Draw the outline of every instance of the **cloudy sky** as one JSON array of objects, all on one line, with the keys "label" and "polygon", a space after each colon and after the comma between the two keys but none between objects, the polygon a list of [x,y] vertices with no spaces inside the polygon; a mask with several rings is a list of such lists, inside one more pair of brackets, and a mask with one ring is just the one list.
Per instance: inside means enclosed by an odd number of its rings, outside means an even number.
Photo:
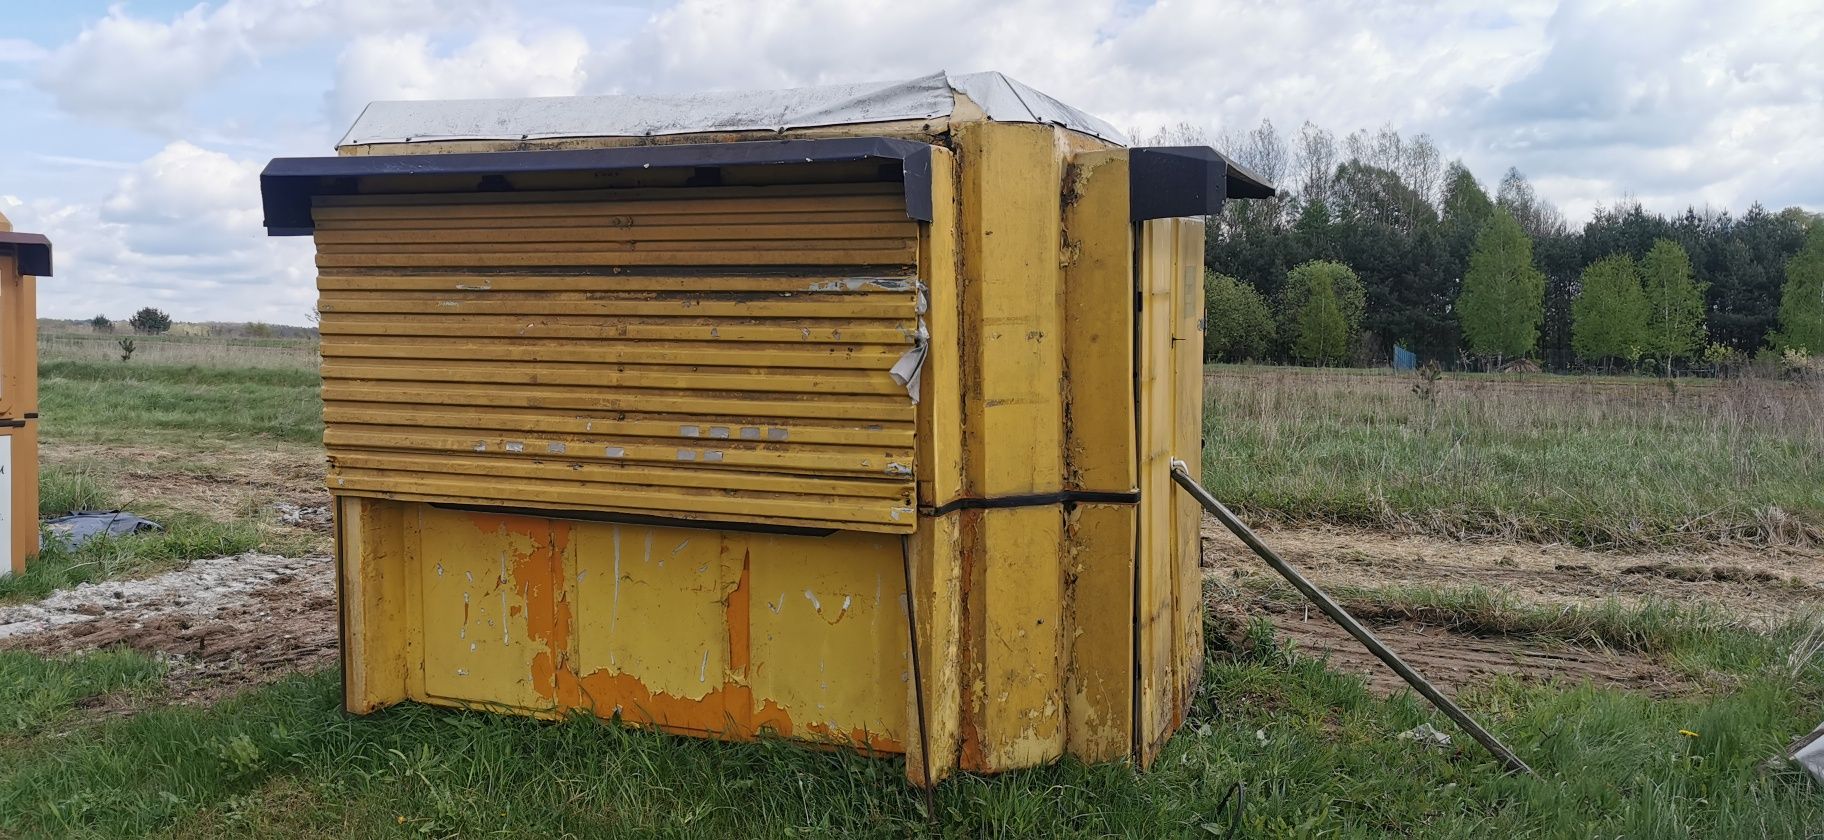
[{"label": "cloudy sky", "polygon": [[1409,134],[1424,132],[1490,184],[1512,164],[1574,219],[1624,194],[1665,212],[1693,205],[1740,209],[1750,202],[1824,210],[1824,4],[1816,0],[1584,2],[1445,0],[1441,2],[1173,0],[651,0],[128,0],[0,0],[0,207],[21,229],[49,233],[58,245],[58,276],[42,285],[40,313],[52,317],[120,316],[153,304],[184,320],[255,320],[302,324],[315,296],[308,240],[263,237],[256,174],[274,156],[328,154],[362,106],[373,99],[490,97],[731,89],[906,78],[938,71],[1000,70],[1125,128],[1193,124],[1215,137],[1271,120],[1287,133],[1309,120],[1339,132],[1392,125]]}]

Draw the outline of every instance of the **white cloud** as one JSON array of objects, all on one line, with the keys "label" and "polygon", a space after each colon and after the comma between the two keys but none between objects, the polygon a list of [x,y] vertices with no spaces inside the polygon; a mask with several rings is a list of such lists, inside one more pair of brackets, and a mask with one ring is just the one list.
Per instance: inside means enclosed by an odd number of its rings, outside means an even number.
[{"label": "white cloud", "polygon": [[1565,3],[1552,14],[1538,59],[1490,98],[1438,130],[1440,134],[1469,149],[1479,159],[1584,184],[1579,195],[1543,193],[1577,214],[1628,191],[1653,210],[1672,211],[1707,202],[1740,208],[1751,200],[1824,206],[1824,168],[1811,153],[1824,129],[1824,57],[1815,46],[1824,40],[1824,17],[1813,3],[1756,2],[1720,5],[1687,0],[1651,3]]},{"label": "white cloud", "polygon": [[[325,111],[332,140],[368,100],[727,90],[913,77],[935,71],[1001,70],[1122,127],[1146,130],[1188,122],[1213,138],[1271,119],[1288,136],[1306,119],[1341,133],[1386,125],[1431,135],[1447,156],[1463,156],[1487,182],[1513,164],[1574,218],[1627,193],[1664,212],[1692,203],[1741,208],[1754,199],[1824,209],[1824,160],[1815,153],[1824,125],[1824,20],[1813,0],[1618,2],[1521,0],[1492,7],[1477,0],[1314,0],[1289,5],[1216,0],[775,0],[677,0],[644,12],[583,0],[226,0],[155,20],[116,7],[49,54],[29,42],[0,39],[0,66],[13,62],[80,120],[123,119],[186,139],[132,165],[103,197],[27,198],[24,208],[60,236],[60,270],[114,296],[165,295],[179,317],[255,317],[296,322],[312,296],[307,240],[266,240],[259,229],[255,172],[270,149],[316,148]],[[264,101],[206,102],[213,123],[197,126],[189,105],[236,73],[271,73],[273,96]],[[46,145],[0,164],[114,154],[113,148]],[[268,306],[297,310],[287,318],[261,311]],[[309,43],[334,63],[299,51]]]},{"label": "white cloud", "polygon": [[202,2],[166,22],[132,16],[125,5],[110,6],[107,14],[44,59],[38,81],[64,110],[77,115],[123,120],[134,124],[175,130],[174,120],[193,96],[218,82],[231,70],[257,62],[262,55],[290,50],[320,39],[355,32],[400,32],[426,30],[474,22],[494,0],[228,0],[216,7]]},{"label": "white cloud", "polygon": [[118,316],[148,304],[162,307],[181,320],[256,320],[300,324],[315,302],[314,277],[309,239],[267,239],[262,228],[257,177],[262,164],[176,141],[122,175],[108,198],[95,204],[65,202],[51,199],[23,203],[13,214],[17,228],[49,234],[57,251],[57,276],[40,284],[40,314],[83,318],[98,311]]},{"label": "white cloud", "polygon": [[47,56],[48,52],[35,43],[21,39],[0,37],[0,64],[15,63],[30,63],[38,61]]},{"label": "white cloud", "polygon": [[335,86],[327,96],[333,124],[347,125],[369,101],[382,100],[454,98],[495,98],[574,95],[581,91],[586,80],[584,65],[590,46],[582,35],[569,29],[527,36],[499,33],[484,34],[456,50],[441,55],[424,34],[357,37],[338,57]]}]

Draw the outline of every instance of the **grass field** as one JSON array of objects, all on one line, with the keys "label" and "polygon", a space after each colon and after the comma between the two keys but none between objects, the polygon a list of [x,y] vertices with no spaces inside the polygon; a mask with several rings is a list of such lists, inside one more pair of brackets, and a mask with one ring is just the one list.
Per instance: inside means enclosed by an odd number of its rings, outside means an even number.
[{"label": "grass field", "polygon": [[1259,517],[1338,522],[1473,537],[1494,537],[1603,546],[1729,541],[1810,544],[1824,540],[1824,387],[1756,379],[1720,381],[1530,376],[1521,378],[1447,374],[1429,399],[1415,393],[1416,376],[1386,373],[1213,366],[1207,373],[1204,476],[1210,491]]},{"label": "grass field", "polygon": [[1791,662],[1798,636],[1750,637],[1715,628],[1690,627],[1665,633],[1663,652],[1728,681],[1728,689],[1675,701],[1589,688],[1498,683],[1460,697],[1541,771],[1540,780],[1505,776],[1471,744],[1427,751],[1392,736],[1435,716],[1408,695],[1377,699],[1354,677],[1336,674],[1258,631],[1238,646],[1219,633],[1193,719],[1150,772],[1069,764],[986,779],[963,778],[939,788],[934,816],[903,783],[899,762],[806,751],[784,743],[723,744],[634,732],[585,718],[559,724],[411,706],[356,720],[340,714],[333,674],[302,675],[210,708],[161,709],[32,744],[32,755],[0,762],[0,826],[16,833],[205,836],[897,836],[930,834],[1005,837],[1226,835],[1230,816],[1217,807],[1232,785],[1246,785],[1237,836],[1470,836],[1798,837],[1818,828],[1824,806],[1802,773],[1760,767],[1824,703],[1817,657]]},{"label": "grass field", "polygon": [[[1192,719],[1150,771],[1065,764],[991,778],[956,778],[926,800],[904,786],[901,762],[771,743],[729,744],[656,735],[585,718],[558,723],[409,706],[358,719],[340,713],[335,671],[307,671],[200,706],[167,703],[163,661],[120,650],[61,656],[0,653],[0,836],[331,837],[619,836],[1296,837],[1805,837],[1824,831],[1824,792],[1798,770],[1766,763],[1824,710],[1824,636],[1814,610],[1752,630],[1723,608],[1687,597],[1639,606],[1534,604],[1477,588],[1336,587],[1337,595],[1366,615],[1423,628],[1435,646],[1478,637],[1519,640],[1543,650],[1611,651],[1651,665],[1671,689],[1499,677],[1459,683],[1456,697],[1539,770],[1540,779],[1505,776],[1476,746],[1409,693],[1378,695],[1358,675],[1333,669],[1259,616],[1257,608],[1297,609],[1297,598],[1271,581],[1210,579],[1209,655]],[[1818,394],[1775,383],[1681,384],[1676,392],[1652,380],[1447,379],[1433,404],[1410,393],[1410,378],[1218,367],[1210,372],[1206,476],[1215,491],[1259,519],[1514,540],[1569,540],[1596,546],[1805,543],[1822,523]],[[224,504],[220,486],[257,485],[281,451],[290,470],[309,470],[317,385],[310,366],[236,366],[232,352],[179,363],[47,357],[44,383],[47,509],[163,499],[176,524],[167,535],[123,539],[102,553],[130,563],[67,556],[0,587],[0,601],[28,599],[83,579],[141,574],[201,556],[256,548],[290,554],[322,545],[271,524],[262,499],[304,492],[295,477]],[[1457,736],[1449,747],[1433,751],[1396,736],[1424,721]],[[1748,591],[1815,599],[1781,581]],[[1668,598],[1705,589],[1666,579]]]}]

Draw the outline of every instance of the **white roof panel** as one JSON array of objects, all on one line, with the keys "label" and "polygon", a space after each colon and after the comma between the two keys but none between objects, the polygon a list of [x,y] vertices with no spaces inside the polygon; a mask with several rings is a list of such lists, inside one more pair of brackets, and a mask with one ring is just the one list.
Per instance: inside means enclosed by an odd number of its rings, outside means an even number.
[{"label": "white roof panel", "polygon": [[1068,106],[998,72],[952,75],[941,72],[905,81],[833,85],[781,90],[662,95],[625,95],[466,100],[386,101],[370,103],[338,146],[445,140],[525,140],[582,137],[630,137],[800,128],[947,117],[953,110],[957,91],[966,95],[996,121],[1054,124],[1124,145],[1128,140],[1108,122]]}]

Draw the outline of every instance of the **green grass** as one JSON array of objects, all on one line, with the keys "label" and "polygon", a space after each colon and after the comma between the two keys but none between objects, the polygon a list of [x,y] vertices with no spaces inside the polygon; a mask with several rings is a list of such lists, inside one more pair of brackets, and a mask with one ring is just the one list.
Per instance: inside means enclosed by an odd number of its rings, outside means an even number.
[{"label": "green grass", "polygon": [[1378,699],[1356,677],[1334,674],[1257,630],[1255,643],[1228,650],[1219,632],[1191,720],[1150,771],[1068,763],[989,778],[955,778],[936,791],[934,815],[903,782],[901,762],[806,750],[783,743],[727,744],[634,731],[582,717],[558,724],[408,705],[365,718],[346,717],[338,709],[338,679],[331,673],[296,676],[210,708],[165,708],[84,730],[0,758],[0,832],[20,836],[693,836],[1221,836],[1234,813],[1217,807],[1234,784],[1245,784],[1238,836],[1797,837],[1824,827],[1824,796],[1800,771],[1761,767],[1794,736],[1810,729],[1824,698],[1824,676],[1814,655],[1794,669],[1788,639],[1736,634],[1672,639],[1673,652],[1717,643],[1732,647],[1730,689],[1706,696],[1658,701],[1621,691],[1499,683],[1465,693],[1462,700],[1538,769],[1541,779],[1507,777],[1464,735],[1443,752],[1426,750],[1393,736],[1424,721],[1451,728],[1410,695]]},{"label": "green grass", "polygon": [[165,530],[134,535],[96,537],[74,549],[47,537],[43,549],[22,574],[0,579],[0,602],[40,599],[57,590],[92,581],[140,577],[175,568],[195,559],[261,551],[292,555],[301,552],[303,547],[272,536],[249,518],[221,521],[193,514],[174,512],[157,514],[154,518]]},{"label": "green grass", "polygon": [[79,702],[123,690],[143,690],[157,682],[164,672],[164,665],[139,653],[127,650],[108,650],[57,659],[46,659],[23,652],[0,651],[0,739],[37,732],[64,719]]},{"label": "green grass", "polygon": [[145,364],[138,362],[46,361],[40,365],[41,428],[47,439],[105,442],[135,442],[153,436],[191,440],[204,437],[264,437],[293,442],[317,442],[322,439],[320,378],[314,369]]},{"label": "green grass", "polygon": [[39,484],[39,516],[57,516],[76,511],[114,509],[116,503],[114,492],[97,470],[89,468],[64,468],[45,466],[40,469]]},{"label": "green grass", "polygon": [[1346,523],[1469,537],[1486,536],[1598,546],[1707,543],[1722,541],[1811,544],[1824,540],[1824,388],[1756,379],[1667,385],[1657,380],[1560,377],[1447,377],[1431,401],[1413,393],[1414,376],[1365,375],[1292,368],[1213,368],[1206,387],[1204,481],[1213,494],[1259,518]]}]

